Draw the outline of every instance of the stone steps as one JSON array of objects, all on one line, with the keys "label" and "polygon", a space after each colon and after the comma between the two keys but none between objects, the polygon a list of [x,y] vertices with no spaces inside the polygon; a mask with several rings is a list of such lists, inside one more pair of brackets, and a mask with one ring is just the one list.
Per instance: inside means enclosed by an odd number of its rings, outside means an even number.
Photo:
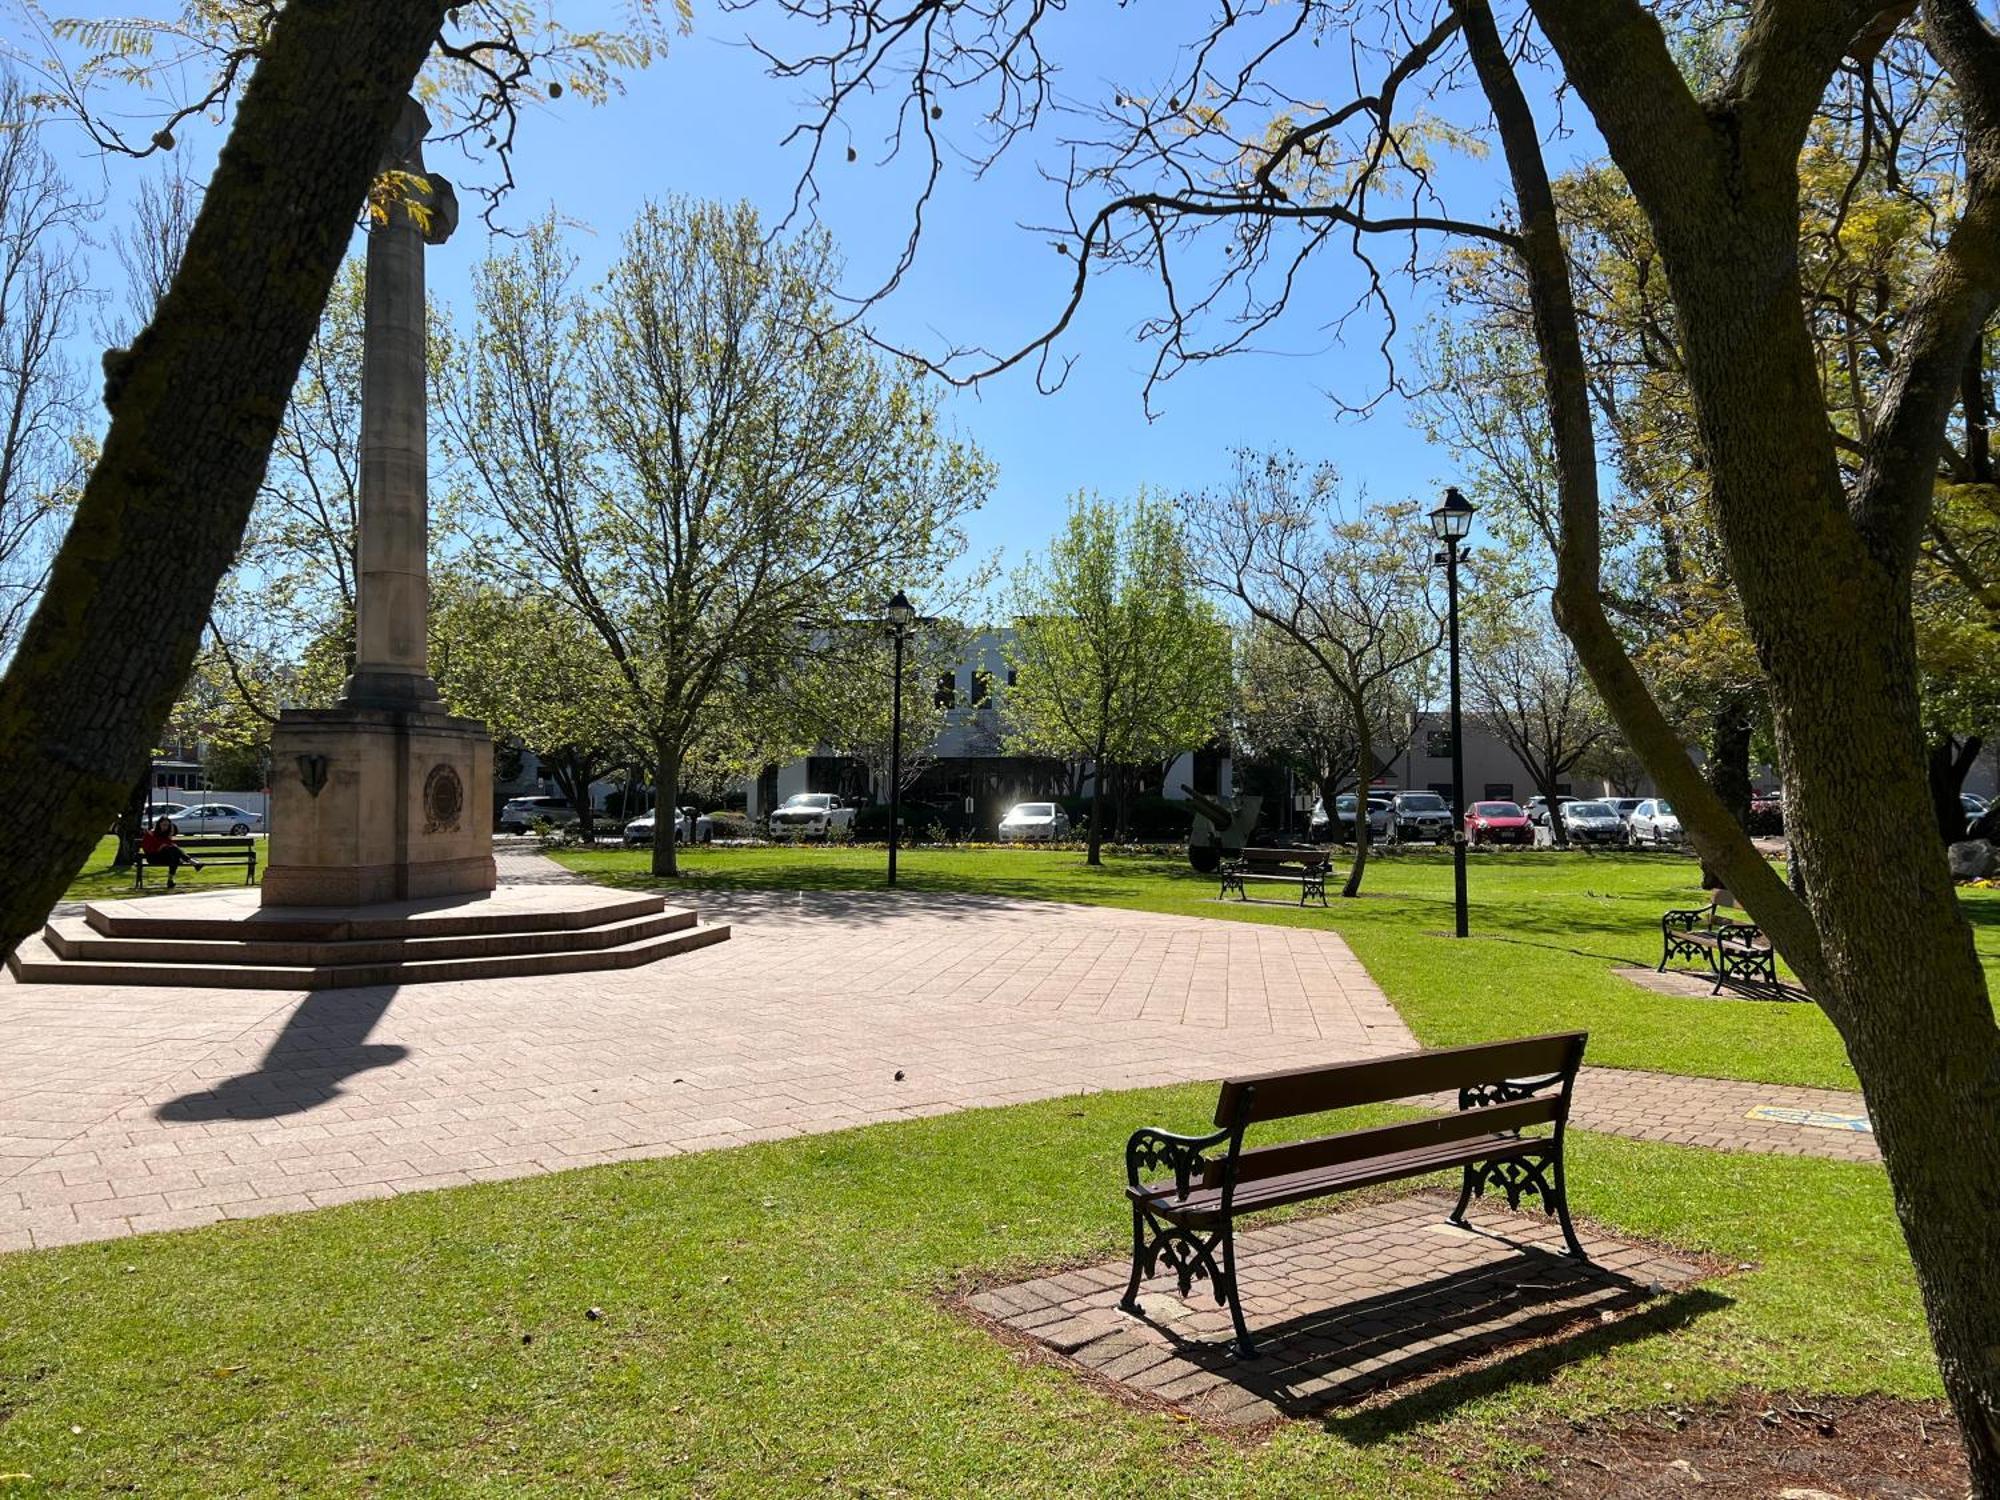
[{"label": "stone steps", "polygon": [[541,898],[515,890],[491,898],[456,898],[388,907],[262,909],[241,898],[205,894],[90,905],[82,918],[57,918],[8,957],[8,968],[19,983],[306,990],[571,973],[636,967],[728,939],[727,926],[701,924],[693,910],[668,907],[662,897],[568,888]]}]

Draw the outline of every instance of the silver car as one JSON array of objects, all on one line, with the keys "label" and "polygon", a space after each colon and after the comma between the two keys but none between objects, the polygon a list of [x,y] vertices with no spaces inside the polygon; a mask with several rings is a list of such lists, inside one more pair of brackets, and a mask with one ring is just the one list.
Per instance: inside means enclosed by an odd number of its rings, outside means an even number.
[{"label": "silver car", "polygon": [[576,827],[580,821],[578,814],[567,798],[547,795],[514,797],[504,804],[496,821],[497,830],[504,833],[524,833],[541,824],[562,828]]},{"label": "silver car", "polygon": [[1627,833],[1625,822],[1609,803],[1600,801],[1577,801],[1562,805],[1559,813],[1571,844],[1621,845],[1626,841]]},{"label": "silver car", "polygon": [[794,795],[769,814],[767,831],[773,839],[796,838],[828,839],[852,829],[856,809],[832,794],[807,792]]},{"label": "silver car", "polygon": [[1652,798],[1641,801],[1630,816],[1627,823],[1631,843],[1636,846],[1649,844],[1655,847],[1678,846],[1684,841],[1680,822],[1670,802],[1664,799]]},{"label": "silver car", "polygon": [[999,822],[997,832],[998,842],[1029,841],[1052,842],[1069,838],[1071,833],[1070,820],[1062,808],[1051,801],[1016,804]]},{"label": "silver car", "polygon": [[205,803],[185,807],[170,816],[181,834],[225,834],[237,837],[263,832],[265,828],[264,815],[230,804]]}]

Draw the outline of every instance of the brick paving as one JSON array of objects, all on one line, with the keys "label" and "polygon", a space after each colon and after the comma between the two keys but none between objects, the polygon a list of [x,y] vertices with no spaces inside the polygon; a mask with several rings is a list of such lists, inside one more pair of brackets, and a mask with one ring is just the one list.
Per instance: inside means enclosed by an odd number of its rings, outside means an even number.
[{"label": "brick paving", "polygon": [[[0,974],[0,1034],[8,1044],[0,1088],[0,1251],[59,1244],[604,1162],[649,1157],[1087,1090],[1130,1088],[1407,1050],[1415,1041],[1342,939],[1327,931],[984,898],[833,892],[722,895],[702,901],[703,917],[735,924],[731,944],[626,973],[304,993],[20,986]],[[1872,1135],[1799,1123],[1811,1114],[1861,1114],[1855,1094],[1586,1068],[1572,1114],[1578,1127],[1705,1147],[1879,1161]],[[526,847],[499,850],[504,880],[567,883],[577,879]],[[1795,1112],[1791,1121],[1747,1118],[1758,1107]]]},{"label": "brick paving", "polygon": [[1079,1091],[1129,1088],[1408,1049],[1413,1038],[1337,934],[1213,920],[963,897],[831,893],[704,900],[702,916],[735,924],[731,943],[630,972],[296,993],[0,984],[7,1066],[0,1078],[0,1250],[59,1244],[604,1162],[649,1157]]},{"label": "brick paving", "polygon": [[1444,1221],[1453,1199],[1429,1192],[1241,1232],[1237,1242],[1245,1315],[1259,1343],[1259,1358],[1242,1362],[1230,1356],[1231,1319],[1200,1281],[1184,1299],[1168,1272],[1143,1285],[1138,1318],[1118,1310],[1130,1264],[1121,1260],[989,1290],[968,1299],[973,1310],[1097,1377],[1220,1425],[1244,1426],[1341,1405],[1568,1330],[1580,1347],[1602,1343],[1607,1328],[1657,1298],[1690,1287],[1703,1273],[1693,1264],[1583,1228],[1588,1264],[1566,1257],[1553,1219],[1479,1204],[1464,1230]]}]

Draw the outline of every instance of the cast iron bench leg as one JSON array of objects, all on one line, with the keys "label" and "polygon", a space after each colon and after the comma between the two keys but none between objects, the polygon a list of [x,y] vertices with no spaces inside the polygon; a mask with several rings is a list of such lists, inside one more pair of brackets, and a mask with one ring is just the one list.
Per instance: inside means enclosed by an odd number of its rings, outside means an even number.
[{"label": "cast iron bench leg", "polygon": [[1224,1288],[1218,1288],[1219,1293],[1226,1291],[1226,1299],[1236,1332],[1236,1338],[1231,1350],[1238,1359],[1248,1360],[1258,1358],[1258,1351],[1242,1310],[1235,1262],[1232,1221],[1225,1222],[1222,1234]]},{"label": "cast iron bench leg", "polygon": [[1122,1310],[1135,1314],[1139,1312],[1138,1291],[1142,1280],[1146,1240],[1142,1209],[1135,1202],[1132,1208],[1133,1224],[1132,1265],[1127,1289],[1119,1304]]},{"label": "cast iron bench leg", "polygon": [[1559,1146],[1553,1159],[1552,1174],[1554,1181],[1554,1205],[1562,1232],[1571,1256],[1581,1260],[1589,1260],[1581,1244],[1571,1218],[1566,1189],[1566,1174],[1563,1154]]}]

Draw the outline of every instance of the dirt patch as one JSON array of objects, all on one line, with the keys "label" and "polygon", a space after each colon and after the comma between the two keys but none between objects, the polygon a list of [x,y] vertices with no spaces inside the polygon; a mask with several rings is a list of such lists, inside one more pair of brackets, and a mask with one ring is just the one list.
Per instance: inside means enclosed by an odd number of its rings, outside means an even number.
[{"label": "dirt patch", "polygon": [[1663,1407],[1589,1424],[1560,1424],[1528,1435],[1542,1450],[1540,1473],[1515,1480],[1498,1491],[1500,1500],[1543,1500],[1547,1497],[1587,1497],[1591,1500],[1670,1500],[1682,1496],[1713,1500],[1957,1500],[1970,1492],[1956,1423],[1943,1402],[1918,1403],[1886,1398],[1795,1397],[1750,1391],[1726,1401],[1682,1408]]}]

